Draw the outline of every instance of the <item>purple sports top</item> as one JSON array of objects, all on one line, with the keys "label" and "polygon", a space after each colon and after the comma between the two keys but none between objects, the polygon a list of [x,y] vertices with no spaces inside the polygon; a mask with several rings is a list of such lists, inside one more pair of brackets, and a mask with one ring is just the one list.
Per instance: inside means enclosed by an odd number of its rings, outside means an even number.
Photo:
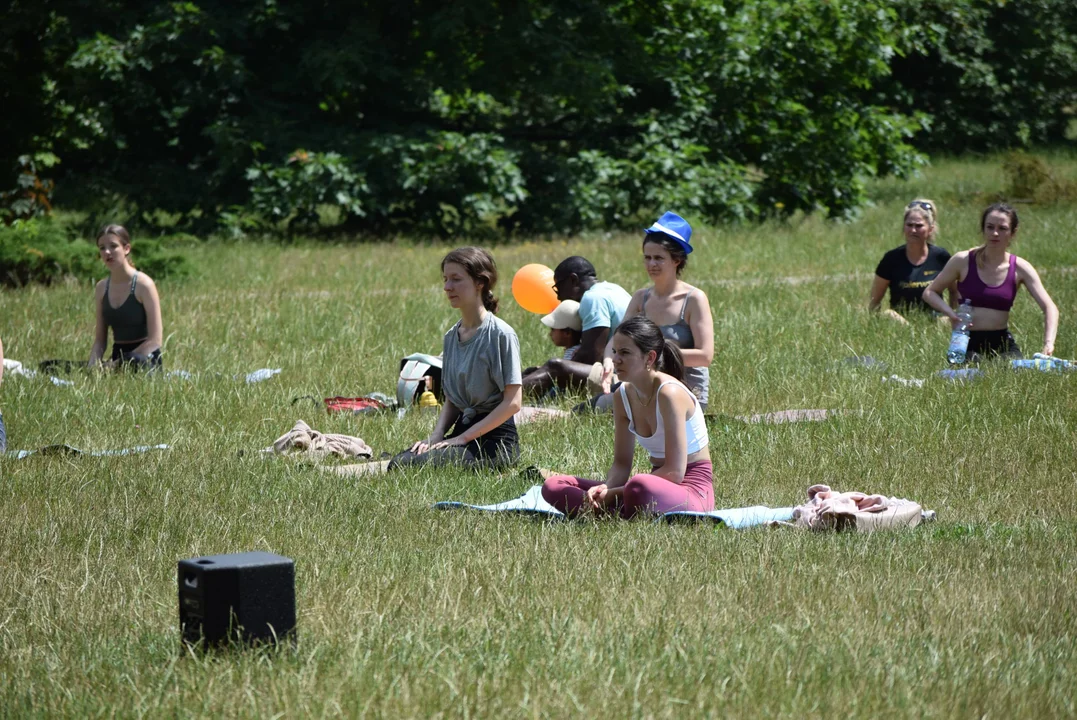
[{"label": "purple sports top", "polygon": [[997,286],[986,285],[979,276],[976,263],[976,250],[971,250],[968,257],[968,271],[965,278],[958,283],[958,290],[962,300],[968,300],[972,306],[992,309],[1007,312],[1011,311],[1017,292],[1016,265],[1017,256],[1011,253],[1007,274],[1003,282]]}]

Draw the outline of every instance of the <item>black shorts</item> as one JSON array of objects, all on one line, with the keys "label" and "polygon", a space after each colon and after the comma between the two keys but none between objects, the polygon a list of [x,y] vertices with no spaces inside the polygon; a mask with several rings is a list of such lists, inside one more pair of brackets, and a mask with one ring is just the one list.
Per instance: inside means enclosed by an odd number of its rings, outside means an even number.
[{"label": "black shorts", "polygon": [[1020,348],[1007,328],[1002,330],[971,330],[966,356],[968,362],[974,363],[995,356],[1005,359],[1019,359],[1023,357]]},{"label": "black shorts", "polygon": [[133,350],[141,343],[124,344],[114,343],[112,349],[111,360],[120,363],[123,367],[138,370],[145,369],[150,371],[160,369],[162,365],[161,349],[156,349],[147,356],[133,354]]},{"label": "black shorts", "polygon": [[[441,448],[418,455],[409,450],[399,453],[390,460],[388,471],[404,467],[431,465],[435,466],[456,465],[476,468],[485,468],[496,469],[514,465],[519,457],[519,438],[514,419],[510,417],[506,422],[464,445]],[[458,420],[444,439],[451,439],[462,434],[475,424],[485,419],[486,414],[476,416],[469,424]]]}]

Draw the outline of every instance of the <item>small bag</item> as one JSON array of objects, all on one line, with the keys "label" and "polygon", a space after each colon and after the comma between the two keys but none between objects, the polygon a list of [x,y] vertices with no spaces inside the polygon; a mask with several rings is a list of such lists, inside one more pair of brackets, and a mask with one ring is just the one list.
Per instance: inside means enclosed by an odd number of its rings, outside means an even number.
[{"label": "small bag", "polygon": [[324,403],[329,413],[340,412],[349,412],[356,414],[371,412],[375,412],[386,409],[387,405],[379,399],[374,397],[365,397],[349,398],[338,396],[331,398],[325,398]]},{"label": "small bag", "polygon": [[[442,383],[442,357],[419,353],[415,353],[402,359],[396,394],[398,408],[406,408],[417,403],[423,391],[428,390],[434,393],[439,401],[443,400]],[[429,384],[425,378],[430,378]]]}]

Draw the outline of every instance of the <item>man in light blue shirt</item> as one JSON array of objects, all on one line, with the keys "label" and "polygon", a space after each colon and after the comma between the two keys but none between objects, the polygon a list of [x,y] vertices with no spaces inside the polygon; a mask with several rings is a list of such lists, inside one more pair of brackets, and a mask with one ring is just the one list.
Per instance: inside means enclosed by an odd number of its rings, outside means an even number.
[{"label": "man in light blue shirt", "polygon": [[589,379],[593,383],[601,379],[601,362],[606,344],[612,332],[620,323],[631,300],[630,294],[617,284],[598,280],[594,266],[583,257],[573,256],[562,261],[554,271],[554,287],[559,301],[574,300],[580,303],[579,311],[582,327],[582,335],[579,348],[571,360],[552,359],[542,366],[543,373],[532,373],[525,377],[524,389],[535,394],[543,394],[553,383],[562,388],[583,386]]}]

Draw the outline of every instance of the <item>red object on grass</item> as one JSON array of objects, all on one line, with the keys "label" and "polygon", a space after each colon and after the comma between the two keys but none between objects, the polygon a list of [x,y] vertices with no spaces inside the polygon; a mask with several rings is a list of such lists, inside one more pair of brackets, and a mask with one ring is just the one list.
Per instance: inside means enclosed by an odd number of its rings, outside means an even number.
[{"label": "red object on grass", "polygon": [[373,411],[385,409],[386,405],[375,398],[362,397],[354,398],[349,398],[337,396],[332,398],[325,398],[324,401],[328,412],[332,413],[337,412],[350,412],[355,413],[369,411]]}]

